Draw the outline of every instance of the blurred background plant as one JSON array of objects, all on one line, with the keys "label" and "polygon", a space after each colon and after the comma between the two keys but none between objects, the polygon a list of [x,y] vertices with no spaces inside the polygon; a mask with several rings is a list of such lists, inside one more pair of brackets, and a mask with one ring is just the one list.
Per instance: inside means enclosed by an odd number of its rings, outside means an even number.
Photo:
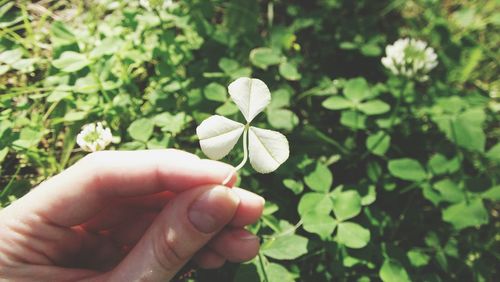
[{"label": "blurred background plant", "polygon": [[[291,158],[272,175],[258,175],[247,165],[241,172],[241,186],[263,195],[268,200],[262,220],[251,228],[264,239],[260,255],[248,264],[228,265],[218,271],[194,271],[191,281],[498,281],[500,188],[500,84],[499,78],[500,5],[498,1],[449,0],[381,1],[315,0],[210,1],[200,0],[170,1],[12,1],[0,0],[0,205],[6,206],[38,183],[69,166],[86,154],[75,145],[77,135],[85,123],[104,122],[118,140],[110,148],[120,150],[178,148],[202,155],[195,134],[196,126],[213,112],[241,122],[237,107],[229,101],[226,86],[238,76],[253,76],[266,82],[272,92],[272,104],[253,122],[256,126],[282,131],[290,141]],[[425,83],[395,76],[380,63],[387,45],[405,37],[423,40],[437,52],[438,64]],[[233,164],[242,158],[242,150],[235,150],[224,160]]]}]

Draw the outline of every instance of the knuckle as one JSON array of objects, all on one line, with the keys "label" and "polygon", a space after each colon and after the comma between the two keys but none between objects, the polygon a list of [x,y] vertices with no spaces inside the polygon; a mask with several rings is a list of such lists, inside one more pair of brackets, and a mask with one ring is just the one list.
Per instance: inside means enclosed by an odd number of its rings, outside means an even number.
[{"label": "knuckle", "polygon": [[163,269],[167,271],[175,271],[189,259],[189,256],[183,254],[177,249],[176,244],[172,238],[166,234],[159,238],[153,248],[154,255],[156,260]]}]

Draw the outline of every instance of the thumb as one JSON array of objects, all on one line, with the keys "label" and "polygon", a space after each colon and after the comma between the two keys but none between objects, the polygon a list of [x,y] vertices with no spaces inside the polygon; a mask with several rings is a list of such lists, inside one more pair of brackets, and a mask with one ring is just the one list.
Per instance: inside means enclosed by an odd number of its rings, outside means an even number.
[{"label": "thumb", "polygon": [[199,250],[219,231],[230,222],[239,204],[239,198],[231,189],[224,186],[206,186],[188,190],[179,194],[169,202],[157,217],[141,239],[122,262],[110,273],[107,280],[112,281],[169,281],[195,253]]}]

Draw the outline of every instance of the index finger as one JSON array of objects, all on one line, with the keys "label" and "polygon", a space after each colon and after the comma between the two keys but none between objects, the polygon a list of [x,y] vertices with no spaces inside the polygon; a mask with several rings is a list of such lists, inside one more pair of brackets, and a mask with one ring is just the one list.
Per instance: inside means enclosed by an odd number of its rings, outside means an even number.
[{"label": "index finger", "polygon": [[[195,155],[181,151],[169,149],[169,150],[125,151],[105,151],[91,154],[65,171],[41,184],[12,206],[22,206],[23,212],[35,213],[55,224],[65,226],[73,226],[84,222],[104,208],[114,198],[141,196],[165,191],[180,192],[187,189],[203,185],[220,184],[234,168],[221,162],[200,159]],[[232,179],[228,185],[233,185],[236,178],[234,174]]]}]

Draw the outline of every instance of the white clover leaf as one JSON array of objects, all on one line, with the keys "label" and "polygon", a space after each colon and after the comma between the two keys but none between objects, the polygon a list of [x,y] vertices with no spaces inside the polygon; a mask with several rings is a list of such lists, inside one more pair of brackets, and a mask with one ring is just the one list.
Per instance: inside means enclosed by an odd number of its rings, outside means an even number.
[{"label": "white clover leaf", "polygon": [[[243,77],[237,79],[229,85],[228,90],[231,98],[236,104],[247,121],[246,125],[231,120],[225,117],[217,115],[212,116],[203,121],[196,129],[202,151],[210,158],[218,160],[226,156],[234,147],[242,134],[243,140],[244,157],[242,161],[234,170],[238,170],[245,164],[249,156],[252,167],[259,173],[269,173],[275,170],[289,158],[289,145],[285,136],[278,132],[271,130],[258,128],[250,125],[250,123],[270,102],[271,98],[271,94],[266,84],[258,79]],[[232,172],[226,179],[223,184],[227,183],[234,172]]]},{"label": "white clover leaf", "polygon": [[246,126],[222,116],[214,115],[205,120],[197,127],[196,131],[199,138],[202,151],[211,159],[219,160],[227,155],[233,148],[242,134]]},{"label": "white clover leaf", "polygon": [[266,84],[262,80],[244,77],[236,80],[228,86],[228,91],[232,99],[238,107],[248,123],[249,123],[271,102],[271,94]]},{"label": "white clover leaf", "polygon": [[249,130],[249,151],[250,163],[255,170],[260,173],[269,173],[277,169],[282,163],[288,159],[289,155],[289,145],[287,139],[283,134],[272,130],[262,129],[252,126]]}]

